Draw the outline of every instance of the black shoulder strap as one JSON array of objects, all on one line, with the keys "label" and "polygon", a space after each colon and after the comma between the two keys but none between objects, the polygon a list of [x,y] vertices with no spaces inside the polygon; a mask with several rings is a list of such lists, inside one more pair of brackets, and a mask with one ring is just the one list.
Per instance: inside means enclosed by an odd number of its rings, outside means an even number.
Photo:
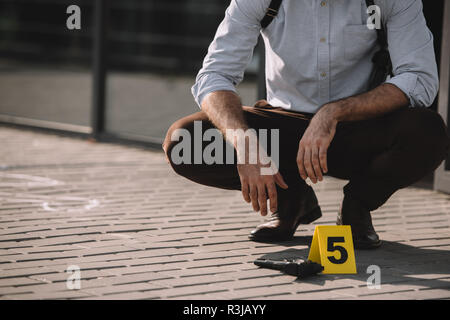
[{"label": "black shoulder strap", "polygon": [[[372,59],[375,67],[371,75],[370,80],[369,89],[372,89],[378,86],[385,81],[388,75],[393,76],[392,60],[391,60],[388,48],[387,33],[383,23],[381,23],[381,29],[376,29],[377,35],[378,43],[381,49],[375,53]],[[366,0],[367,7],[375,5],[374,0]]]},{"label": "black shoulder strap", "polygon": [[264,17],[261,21],[261,25],[264,30],[273,20],[277,15],[282,2],[282,0],[272,0],[267,11],[265,16]]},{"label": "black shoulder strap", "polygon": [[[382,49],[386,49],[388,47],[387,36],[383,23],[381,23],[381,29],[376,29],[378,40],[378,42],[380,46]],[[375,5],[374,0],[366,0],[366,4],[368,8],[369,7]]]}]

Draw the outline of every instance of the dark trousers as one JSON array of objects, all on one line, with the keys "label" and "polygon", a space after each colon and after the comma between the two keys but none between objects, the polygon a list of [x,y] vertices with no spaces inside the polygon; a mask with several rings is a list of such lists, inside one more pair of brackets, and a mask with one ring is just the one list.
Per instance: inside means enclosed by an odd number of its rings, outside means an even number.
[{"label": "dark trousers", "polygon": [[[328,150],[328,175],[350,181],[344,188],[344,194],[360,201],[371,211],[376,209],[385,203],[393,193],[416,182],[437,168],[442,161],[446,159],[449,146],[449,140],[446,127],[440,115],[430,110],[421,108],[404,108],[378,118],[355,122],[342,122],[338,124],[335,136]],[[301,191],[307,185],[300,177],[296,160],[299,143],[313,115],[294,112],[270,106],[264,101],[260,101],[253,107],[243,107],[246,120],[251,129],[279,129],[279,170],[289,187],[288,192],[278,188],[278,193],[287,193],[301,196]],[[190,164],[175,164],[171,158],[171,151],[178,141],[170,141],[175,129],[185,129],[194,135],[194,121],[201,121],[203,131],[214,127],[204,112],[199,112],[176,121],[168,131],[163,147],[175,172],[197,183],[218,188],[240,190],[241,186],[236,164],[194,164],[193,158]],[[204,149],[210,142],[203,142]]]}]

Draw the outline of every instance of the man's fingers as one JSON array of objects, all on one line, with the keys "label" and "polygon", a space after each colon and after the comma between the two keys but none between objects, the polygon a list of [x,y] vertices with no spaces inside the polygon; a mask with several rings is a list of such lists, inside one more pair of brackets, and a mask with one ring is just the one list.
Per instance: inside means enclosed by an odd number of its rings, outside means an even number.
[{"label": "man's fingers", "polygon": [[328,146],[321,145],[319,151],[319,157],[320,165],[322,169],[324,174],[326,174],[328,171],[327,158],[327,152]]},{"label": "man's fingers", "polygon": [[264,184],[260,184],[259,186],[258,184],[258,200],[261,213],[262,216],[266,216],[267,214],[267,200],[266,187]]},{"label": "man's fingers", "polygon": [[244,200],[248,203],[252,202],[249,194],[249,185],[245,181],[241,181],[241,189]]},{"label": "man's fingers", "polygon": [[280,187],[284,189],[288,189],[288,186],[284,180],[284,179],[280,173],[279,171],[275,176],[274,174],[275,183],[280,186]]},{"label": "man's fingers", "polygon": [[304,166],[307,173],[307,175],[313,183],[315,183],[317,182],[315,174],[312,166],[311,159],[312,153],[311,155],[311,150],[310,148],[306,148],[305,150],[304,159]]},{"label": "man's fingers", "polygon": [[315,173],[315,175],[318,181],[323,181],[322,170],[320,166],[319,153],[319,149],[316,145],[312,150],[312,158],[311,158],[313,169]]},{"label": "man's fingers", "polygon": [[306,181],[307,175],[304,165],[304,153],[305,151],[303,147],[301,145],[299,148],[297,159],[297,164],[301,178]]},{"label": "man's fingers", "polygon": [[254,211],[257,212],[259,211],[258,198],[258,191],[256,185],[252,185],[254,184],[250,185],[250,196],[253,208]]},{"label": "man's fingers", "polygon": [[270,210],[273,214],[274,213],[276,212],[278,207],[277,198],[277,194],[276,187],[274,183],[268,183],[267,185],[267,189],[268,197],[270,201]]}]

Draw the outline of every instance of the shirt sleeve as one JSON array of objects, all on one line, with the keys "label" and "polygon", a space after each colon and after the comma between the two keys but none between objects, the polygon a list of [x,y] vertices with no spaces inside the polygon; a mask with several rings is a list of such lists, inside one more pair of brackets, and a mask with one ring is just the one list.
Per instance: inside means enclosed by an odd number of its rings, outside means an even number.
[{"label": "shirt sleeve", "polygon": [[214,91],[224,90],[236,92],[235,88],[243,79],[244,72],[252,57],[254,48],[256,46],[261,29],[260,23],[270,3],[270,0],[232,0],[230,5],[226,10],[224,19],[218,28],[214,39],[209,47],[208,52],[204,60],[203,65],[196,78],[196,82],[192,88],[192,93],[197,103],[200,107],[205,96]]},{"label": "shirt sleeve", "polygon": [[426,24],[425,18],[423,14],[423,5],[421,0],[397,0],[392,2],[393,4],[391,12],[387,19],[386,24],[388,39],[389,50],[392,60],[394,76],[385,82],[395,85],[405,93],[409,98],[411,107],[429,107],[433,102],[436,97],[439,86],[438,72],[437,67],[433,43],[433,36]]}]

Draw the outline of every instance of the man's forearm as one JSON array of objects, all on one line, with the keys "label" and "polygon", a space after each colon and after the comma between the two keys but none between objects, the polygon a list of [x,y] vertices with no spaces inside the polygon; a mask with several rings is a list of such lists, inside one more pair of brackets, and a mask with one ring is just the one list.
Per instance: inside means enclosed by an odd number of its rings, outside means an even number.
[{"label": "man's forearm", "polygon": [[389,84],[384,84],[366,93],[356,96],[343,99],[324,105],[317,114],[319,116],[328,115],[338,122],[347,121],[357,121],[375,118],[394,111],[398,109],[409,105],[409,100],[405,94],[400,89],[393,85]]},{"label": "man's forearm", "polygon": [[208,94],[202,103],[202,109],[206,114],[212,123],[223,133],[225,133],[226,129],[242,129],[246,130],[248,126],[244,118],[241,101],[238,95],[231,91],[218,91]]},{"label": "man's forearm", "polygon": [[[245,120],[241,101],[238,95],[231,91],[218,91],[208,94],[202,103],[202,109],[206,114],[211,122],[219,129],[226,138],[226,130],[229,129],[234,130],[238,129],[247,130],[248,126]],[[236,147],[236,141],[228,141]]]}]

